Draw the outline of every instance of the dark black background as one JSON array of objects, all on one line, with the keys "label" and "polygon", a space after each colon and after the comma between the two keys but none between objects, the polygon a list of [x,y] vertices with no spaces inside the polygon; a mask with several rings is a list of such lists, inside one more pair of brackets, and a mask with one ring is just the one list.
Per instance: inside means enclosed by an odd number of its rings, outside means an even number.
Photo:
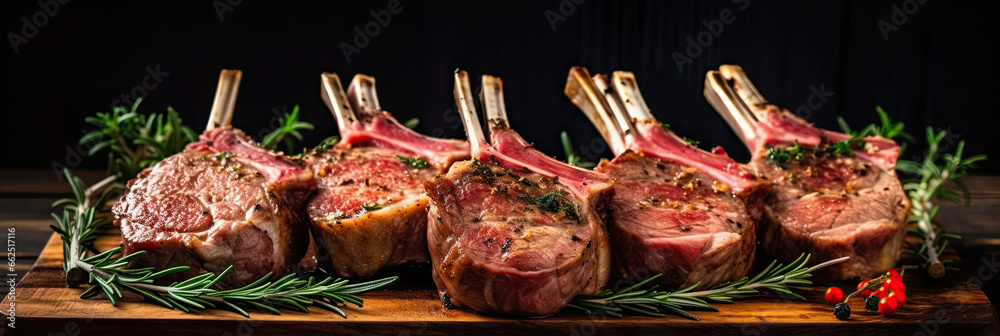
[{"label": "dark black background", "polygon": [[[998,35],[993,23],[1000,2],[927,1],[885,40],[876,22],[892,22],[893,7],[904,1],[751,1],[744,11],[733,1],[602,2],[528,1],[522,3],[401,1],[402,10],[348,63],[339,44],[353,42],[355,29],[374,21],[370,11],[385,10],[388,2],[241,2],[220,16],[212,1],[179,1],[112,3],[69,2],[60,8],[16,54],[5,38],[2,104],[10,154],[1,168],[50,168],[54,162],[74,166],[65,146],[73,146],[87,126],[82,119],[98,111],[108,111],[113,101],[142,83],[148,66],[170,73],[147,96],[139,111],[161,111],[172,105],[196,131],[205,125],[220,68],[236,68],[245,71],[233,124],[255,135],[274,126],[275,112],[299,103],[303,119],[318,126],[305,141],[309,146],[336,132],[333,118],[319,98],[319,73],[331,70],[347,80],[357,72],[377,77],[382,105],[401,120],[420,117],[419,131],[463,138],[461,125],[452,113],[452,70],[462,67],[474,75],[487,73],[503,77],[512,125],[544,152],[562,157],[557,132],[568,130],[577,146],[605,147],[586,119],[561,93],[569,66],[586,65],[593,73],[623,69],[635,72],[654,113],[678,133],[701,141],[703,149],[722,144],[736,159],[747,159],[747,152],[702,95],[705,72],[726,63],[741,64],[769,100],[791,110],[806,104],[813,88],[834,92],[833,97],[803,117],[825,128],[836,128],[835,117],[841,115],[857,127],[876,121],[875,105],[882,106],[921,140],[925,126],[949,129],[968,141],[968,151],[1000,157],[993,135],[998,112],[993,80],[998,77]],[[723,10],[731,10],[735,19],[680,71],[671,55],[686,52],[688,41],[707,29],[702,22],[719,19]],[[6,1],[1,6],[4,33],[22,34],[22,16],[30,19],[43,8],[35,1]],[[981,166],[980,173],[1000,173],[1000,161],[990,160]],[[104,159],[84,159],[83,168],[102,168]],[[922,148],[912,145],[903,158],[919,156]],[[551,25],[547,10],[565,19]]]}]

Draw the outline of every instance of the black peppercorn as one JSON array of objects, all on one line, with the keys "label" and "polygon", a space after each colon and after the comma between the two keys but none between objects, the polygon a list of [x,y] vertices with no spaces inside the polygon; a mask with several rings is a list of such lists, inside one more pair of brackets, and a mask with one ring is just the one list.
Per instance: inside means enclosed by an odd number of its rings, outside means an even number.
[{"label": "black peppercorn", "polygon": [[866,309],[873,311],[878,311],[878,303],[880,299],[876,296],[872,295],[865,299],[865,305]]},{"label": "black peppercorn", "polygon": [[846,320],[850,317],[851,313],[851,308],[845,303],[839,303],[835,305],[834,315],[841,320]]}]

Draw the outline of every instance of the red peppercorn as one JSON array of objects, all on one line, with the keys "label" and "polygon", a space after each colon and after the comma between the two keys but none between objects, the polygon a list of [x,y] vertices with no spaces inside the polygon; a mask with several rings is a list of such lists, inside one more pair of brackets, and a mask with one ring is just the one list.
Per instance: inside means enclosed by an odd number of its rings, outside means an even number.
[{"label": "red peppercorn", "polygon": [[895,313],[898,307],[897,301],[895,299],[884,297],[879,302],[878,306],[878,310],[882,315],[887,316],[891,315]]},{"label": "red peppercorn", "polygon": [[885,297],[888,293],[889,288],[887,288],[884,284],[877,289],[875,290],[874,295],[880,299]]},{"label": "red peppercorn", "polygon": [[885,286],[891,289],[896,289],[900,291],[905,291],[906,287],[904,283],[898,278],[890,278],[885,281],[884,286]]},{"label": "red peppercorn", "polygon": [[894,289],[891,289],[889,293],[886,297],[887,298],[894,299],[897,303],[897,307],[903,307],[905,303],[906,299],[906,294],[902,291],[898,291]]},{"label": "red peppercorn", "polygon": [[[858,283],[856,290],[860,290],[865,286],[866,286],[871,279],[865,279]],[[867,289],[858,295],[861,297],[867,297],[871,295],[873,290]]]},{"label": "red peppercorn", "polygon": [[843,302],[844,298],[844,293],[840,288],[836,287],[831,287],[827,289],[825,295],[825,299],[827,303],[833,305]]}]

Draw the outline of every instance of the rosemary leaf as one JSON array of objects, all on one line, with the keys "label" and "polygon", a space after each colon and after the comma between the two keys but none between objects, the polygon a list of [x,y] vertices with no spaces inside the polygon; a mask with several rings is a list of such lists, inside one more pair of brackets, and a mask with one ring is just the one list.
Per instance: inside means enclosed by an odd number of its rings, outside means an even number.
[{"label": "rosemary leaf", "polygon": [[605,290],[596,295],[577,296],[571,300],[567,306],[591,314],[602,312],[610,316],[619,317],[626,314],[635,315],[660,316],[668,313],[695,320],[698,319],[685,311],[688,309],[701,309],[717,311],[715,307],[707,303],[707,301],[732,302],[735,295],[757,294],[762,289],[777,295],[803,300],[802,296],[792,292],[790,285],[812,283],[807,280],[815,270],[845,261],[850,257],[845,257],[828,261],[811,267],[806,267],[810,256],[804,254],[786,266],[774,261],[752,278],[744,278],[738,281],[723,284],[708,290],[692,291],[698,284],[672,292],[658,291],[650,284],[663,275],[658,274],[618,292]]}]

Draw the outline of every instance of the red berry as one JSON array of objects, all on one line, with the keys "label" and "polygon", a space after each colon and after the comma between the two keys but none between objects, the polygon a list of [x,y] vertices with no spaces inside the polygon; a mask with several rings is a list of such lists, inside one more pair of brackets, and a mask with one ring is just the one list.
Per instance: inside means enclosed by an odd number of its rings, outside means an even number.
[{"label": "red berry", "polygon": [[827,303],[833,305],[843,302],[844,298],[844,293],[840,288],[836,287],[831,287],[827,289],[825,295],[825,299]]},{"label": "red berry", "polygon": [[885,285],[881,285],[874,293],[874,295],[880,299],[885,297],[888,293],[889,287],[888,289]]},{"label": "red berry", "polygon": [[891,298],[885,297],[880,300],[878,306],[878,310],[882,315],[887,316],[891,315],[895,313],[898,307],[897,301]]},{"label": "red berry", "polygon": [[891,289],[896,289],[900,291],[905,291],[906,287],[905,285],[900,279],[896,278],[890,278],[885,281],[884,286],[885,286]]},{"label": "red berry", "polygon": [[[871,279],[865,279],[858,283],[856,290],[860,290],[866,286]],[[869,289],[867,289],[858,295],[861,297],[866,297],[870,296],[873,292]]]},{"label": "red berry", "polygon": [[906,299],[906,294],[902,291],[898,291],[894,289],[891,289],[889,293],[886,297],[887,298],[894,299],[897,303],[897,307],[901,307],[904,306]]},{"label": "red berry", "polygon": [[888,273],[890,273],[890,277],[899,277],[899,274],[897,269],[893,268],[888,270]]}]

